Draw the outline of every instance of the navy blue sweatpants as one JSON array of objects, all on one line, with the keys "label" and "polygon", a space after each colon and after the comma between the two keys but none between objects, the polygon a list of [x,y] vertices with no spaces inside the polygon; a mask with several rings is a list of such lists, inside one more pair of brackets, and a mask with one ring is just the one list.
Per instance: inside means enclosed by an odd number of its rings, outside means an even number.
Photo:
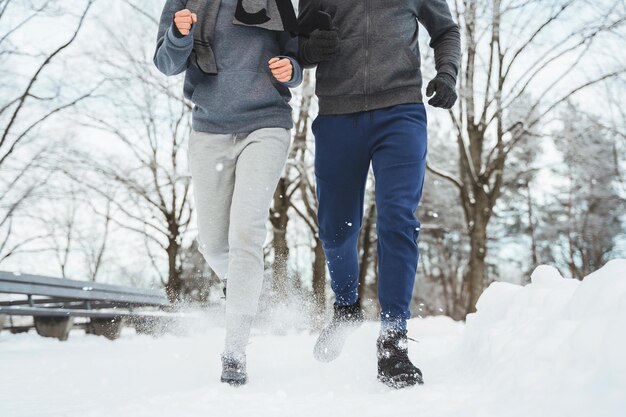
[{"label": "navy blue sweatpants", "polygon": [[323,243],[331,277],[331,284],[338,305],[352,305],[358,300],[358,237],[362,223],[365,187],[371,162],[374,171],[377,213],[379,283],[378,288],[382,327],[384,331],[392,328],[405,329],[412,295],[418,259],[418,240],[420,224],[415,215],[422,193],[426,162],[427,144],[427,119],[424,104],[406,104],[367,112],[345,115],[319,115],[312,126],[316,142],[315,171],[317,179],[319,234]]}]

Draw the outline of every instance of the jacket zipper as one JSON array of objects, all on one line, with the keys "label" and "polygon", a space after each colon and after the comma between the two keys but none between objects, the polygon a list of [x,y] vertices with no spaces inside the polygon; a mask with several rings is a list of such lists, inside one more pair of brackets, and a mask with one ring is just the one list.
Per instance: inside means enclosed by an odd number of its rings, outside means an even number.
[{"label": "jacket zipper", "polygon": [[369,62],[369,47],[370,25],[370,4],[371,0],[366,0],[366,26],[365,49],[365,57],[364,80],[365,106],[365,110],[367,111],[369,110],[368,97],[368,92]]}]

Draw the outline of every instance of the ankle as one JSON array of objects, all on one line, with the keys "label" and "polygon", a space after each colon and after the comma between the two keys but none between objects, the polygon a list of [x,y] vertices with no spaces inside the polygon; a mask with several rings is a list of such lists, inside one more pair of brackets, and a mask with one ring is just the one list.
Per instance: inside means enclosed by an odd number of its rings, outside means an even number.
[{"label": "ankle", "polygon": [[407,333],[406,320],[404,317],[391,316],[390,314],[381,314],[381,320],[380,337],[394,337],[397,335],[405,335],[405,337]]},{"label": "ankle", "polygon": [[224,360],[230,360],[245,361],[246,359],[246,355],[245,351],[230,351],[226,350],[221,354],[221,358]]},{"label": "ankle", "polygon": [[353,306],[358,305],[360,304],[360,300],[356,294],[348,294],[346,295],[336,295],[336,297],[334,305],[336,307],[349,307]]},{"label": "ankle", "polygon": [[224,352],[235,357],[245,357],[246,349],[250,339],[251,329],[254,317],[250,316],[235,314],[227,314],[226,321],[226,332]]}]

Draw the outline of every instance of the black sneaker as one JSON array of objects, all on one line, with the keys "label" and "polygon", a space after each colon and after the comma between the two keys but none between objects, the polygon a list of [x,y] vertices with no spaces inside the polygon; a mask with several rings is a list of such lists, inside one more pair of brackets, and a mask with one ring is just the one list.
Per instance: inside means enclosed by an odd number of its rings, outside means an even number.
[{"label": "black sneaker", "polygon": [[245,356],[240,358],[236,358],[228,356],[222,356],[222,366],[223,366],[221,378],[221,382],[226,383],[232,386],[238,386],[245,385],[247,382],[246,361]]},{"label": "black sneaker", "polygon": [[319,336],[314,348],[314,356],[318,361],[325,362],[330,362],[336,359],[340,354],[347,338],[352,332],[358,328],[363,321],[363,312],[359,302],[348,306],[334,306],[334,314],[331,321],[322,331]]},{"label": "black sneaker", "polygon": [[379,337],[377,342],[378,358],[378,380],[390,387],[398,389],[413,386],[417,384],[423,384],[422,372],[411,362],[408,356],[407,335],[406,331],[391,331]]}]

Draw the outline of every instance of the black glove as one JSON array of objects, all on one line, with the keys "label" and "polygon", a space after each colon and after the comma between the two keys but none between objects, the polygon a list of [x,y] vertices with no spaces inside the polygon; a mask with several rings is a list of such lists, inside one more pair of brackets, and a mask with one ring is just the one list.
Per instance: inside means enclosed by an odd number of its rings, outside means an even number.
[{"label": "black glove", "polygon": [[444,73],[440,73],[429,83],[426,92],[427,96],[430,97],[435,93],[436,93],[434,97],[430,99],[428,103],[432,106],[446,109],[450,109],[455,103],[458,97],[456,91],[455,84],[456,86],[456,80],[451,75]]},{"label": "black glove", "polygon": [[322,62],[331,60],[337,52],[339,40],[337,30],[332,25],[332,18],[328,13],[321,11],[317,11],[317,29],[310,34],[309,38],[305,43],[303,49],[303,58],[311,64],[316,64]]},{"label": "black glove", "polygon": [[303,47],[303,58],[310,63],[313,64],[331,60],[337,52],[339,42],[337,30],[324,30],[316,29],[311,33],[309,38],[305,43]]}]

